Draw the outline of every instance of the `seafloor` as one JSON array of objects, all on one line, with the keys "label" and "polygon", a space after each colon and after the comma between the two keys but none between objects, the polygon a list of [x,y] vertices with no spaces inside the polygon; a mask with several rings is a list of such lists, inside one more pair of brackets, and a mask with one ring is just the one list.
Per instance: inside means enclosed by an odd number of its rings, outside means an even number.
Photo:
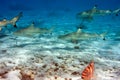
[{"label": "seafloor", "polygon": [[[76,26],[78,25],[79,21],[80,20],[76,20],[75,16],[76,12],[72,12],[68,11],[61,11],[57,12],[53,11],[49,12],[44,11],[42,12],[28,12],[23,12],[23,16],[17,23],[18,27],[29,25],[33,21],[38,25],[49,28],[53,25],[55,27],[54,31],[50,34],[43,34],[38,36],[37,33],[34,37],[16,36],[12,35],[14,31],[7,31],[5,32],[9,34],[9,36],[2,36],[0,39],[0,80],[82,80],[81,77],[81,73],[86,66],[88,65],[91,60],[94,60],[95,64],[95,80],[120,80],[120,33],[119,35],[120,29],[120,18],[118,15],[116,18],[113,14],[113,16],[95,17],[93,21],[91,22],[87,22],[83,23],[87,26],[87,29],[84,29],[85,31],[93,33],[101,33],[107,31],[106,39],[105,41],[100,38],[93,40],[86,40],[80,41],[76,44],[75,44],[71,42],[58,39],[58,35],[64,34],[69,32],[76,31]],[[16,14],[14,13],[10,13],[16,16],[17,12],[16,11]]]}]

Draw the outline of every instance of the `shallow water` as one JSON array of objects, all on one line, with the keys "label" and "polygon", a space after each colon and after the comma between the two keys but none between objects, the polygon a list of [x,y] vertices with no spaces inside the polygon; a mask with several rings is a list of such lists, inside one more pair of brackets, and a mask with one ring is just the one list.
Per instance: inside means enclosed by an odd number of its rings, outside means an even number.
[{"label": "shallow water", "polygon": [[[84,22],[85,27],[86,26],[85,30],[83,27],[83,32],[95,33],[99,34],[102,33],[107,32],[106,36],[106,40],[102,40],[100,37],[86,40],[81,40],[77,42],[78,43],[59,39],[58,36],[77,31],[76,25],[77,27],[81,21],[81,20],[76,19],[76,14],[81,11],[82,11],[90,8],[94,6],[88,6],[86,9],[86,5],[81,5],[81,6],[85,7],[80,9],[76,6],[80,6],[76,4],[75,8],[68,5],[61,7],[60,4],[55,8],[49,7],[52,9],[47,9],[50,5],[47,6],[42,9],[38,7],[37,3],[34,7],[30,8],[29,4],[24,6],[23,9],[19,6],[17,11],[16,8],[8,8],[4,9],[10,12],[3,14],[6,17],[10,18],[18,13],[22,10],[23,11],[23,15],[17,23],[18,28],[17,29],[20,29],[30,25],[33,22],[35,22],[35,26],[45,28],[50,28],[53,26],[55,27],[53,31],[50,33],[46,33],[41,35],[37,34],[33,36],[27,37],[29,36],[21,36],[13,35],[14,31],[16,31],[16,28],[13,28],[13,26],[9,25],[2,30],[0,34],[0,67],[0,73],[4,73],[4,71],[9,71],[21,69],[25,72],[30,70],[34,72],[35,76],[34,80],[67,80],[64,78],[68,78],[74,80],[82,80],[80,76],[84,68],[88,65],[91,60],[94,60],[95,64],[95,70],[96,80],[120,80],[120,26],[120,16],[111,15],[103,16],[95,16],[93,21],[89,22]],[[109,5],[104,8],[100,4],[100,8],[107,9],[112,9],[120,7],[116,2],[116,7],[112,8],[110,2]],[[54,76],[58,76],[59,79],[54,79]],[[94,2],[89,3],[92,5],[94,3]],[[54,0],[57,4],[59,3],[55,0]],[[103,1],[104,5],[107,3]],[[14,0],[10,2],[12,3],[13,2],[14,4]],[[22,2],[21,1],[20,5],[24,3]],[[84,0],[82,3],[86,4],[85,3]],[[57,71],[56,68],[60,68]],[[1,77],[0,80],[4,80]],[[31,9],[35,7],[36,9]],[[64,2],[67,3],[67,0]],[[101,2],[96,2],[99,3],[103,3]],[[77,74],[73,73],[77,72]],[[18,2],[15,3],[19,3],[19,0]],[[56,6],[58,5],[53,5]],[[4,79],[7,80],[9,79]]]}]

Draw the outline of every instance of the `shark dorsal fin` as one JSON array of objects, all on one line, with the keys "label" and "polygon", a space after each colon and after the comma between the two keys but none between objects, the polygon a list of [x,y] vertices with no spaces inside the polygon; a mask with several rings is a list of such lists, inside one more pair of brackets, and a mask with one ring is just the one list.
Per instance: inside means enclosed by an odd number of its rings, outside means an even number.
[{"label": "shark dorsal fin", "polygon": [[34,26],[34,22],[30,24],[29,28],[34,28],[35,24]]},{"label": "shark dorsal fin", "polygon": [[92,9],[93,12],[97,10],[97,5],[95,5]]},{"label": "shark dorsal fin", "polygon": [[91,14],[92,14],[96,13],[97,9],[97,5],[95,5],[91,10]]},{"label": "shark dorsal fin", "polygon": [[77,33],[81,33],[82,31],[83,30],[79,28],[77,31]]},{"label": "shark dorsal fin", "polygon": [[95,6],[94,5],[93,10],[98,8]]},{"label": "shark dorsal fin", "polygon": [[94,5],[93,9],[97,9],[97,5]]}]

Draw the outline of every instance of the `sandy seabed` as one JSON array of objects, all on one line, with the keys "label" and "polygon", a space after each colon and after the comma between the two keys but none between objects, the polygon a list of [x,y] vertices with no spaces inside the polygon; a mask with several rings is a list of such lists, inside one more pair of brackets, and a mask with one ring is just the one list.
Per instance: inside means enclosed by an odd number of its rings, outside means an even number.
[{"label": "sandy seabed", "polygon": [[[15,40],[10,38],[10,36],[7,37],[1,39],[0,48],[0,80],[82,80],[81,77],[81,73],[86,66],[88,65],[91,60],[94,60],[95,64],[95,80],[120,80],[120,63],[119,59],[120,58],[116,59],[110,57],[113,56],[114,52],[117,52],[117,48],[112,47],[110,48],[112,49],[108,50],[101,49],[101,46],[103,46],[107,44],[108,43],[102,44],[98,41],[92,41],[91,43],[87,43],[84,41],[76,45],[78,46],[82,46],[76,49],[74,48],[75,44],[64,41],[59,40],[56,38],[48,38],[46,37],[34,38],[18,37],[17,40],[17,45]],[[104,55],[104,52],[109,55],[112,55],[110,56],[103,56],[99,54],[103,53]],[[118,45],[118,50],[120,46],[120,45]],[[87,46],[87,50],[86,48]]]}]

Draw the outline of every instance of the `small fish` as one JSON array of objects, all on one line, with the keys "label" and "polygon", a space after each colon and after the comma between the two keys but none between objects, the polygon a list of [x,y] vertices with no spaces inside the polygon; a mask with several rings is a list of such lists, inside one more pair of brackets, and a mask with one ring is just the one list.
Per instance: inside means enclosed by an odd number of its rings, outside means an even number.
[{"label": "small fish", "polygon": [[91,33],[83,32],[82,29],[79,28],[76,32],[72,32],[67,34],[58,36],[59,39],[70,41],[74,41],[78,40],[76,41],[81,40],[87,40],[95,38],[99,38],[99,37],[103,39],[104,41],[105,39],[105,35],[106,37],[107,32],[101,34]]},{"label": "small fish", "polygon": [[20,18],[22,16],[22,12],[21,12],[16,16],[14,17],[10,20],[4,19],[1,21],[0,22],[0,32],[3,26],[4,27],[5,27],[9,24],[13,25],[16,29],[16,26],[17,28],[16,23]]},{"label": "small fish", "polygon": [[15,31],[13,34],[19,36],[24,36],[31,37],[35,35],[36,34],[41,34],[48,33],[52,32],[54,28],[52,27],[49,29],[36,27],[34,24],[34,21],[33,23],[28,26],[28,27]]},{"label": "small fish", "polygon": [[92,80],[94,77],[94,61],[91,61],[87,67],[83,70],[81,74],[81,78],[84,80]]}]

